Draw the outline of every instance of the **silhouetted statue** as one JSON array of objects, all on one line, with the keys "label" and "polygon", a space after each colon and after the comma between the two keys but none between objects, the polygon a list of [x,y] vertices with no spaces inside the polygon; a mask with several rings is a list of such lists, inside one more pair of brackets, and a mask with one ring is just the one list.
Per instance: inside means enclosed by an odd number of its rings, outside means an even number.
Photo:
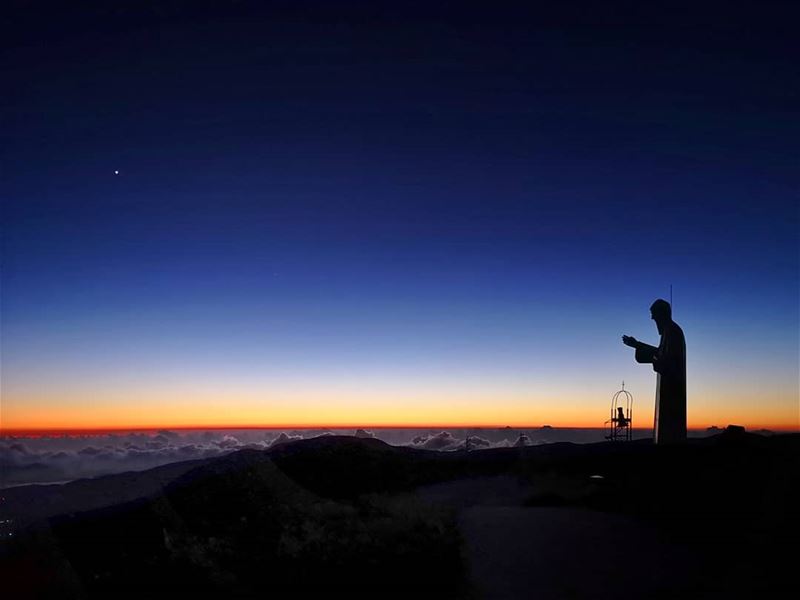
[{"label": "silhouetted statue", "polygon": [[621,427],[627,425],[628,421],[625,415],[623,407],[619,406],[617,409],[617,425]]},{"label": "silhouetted statue", "polygon": [[672,320],[671,307],[667,301],[658,298],[650,307],[651,317],[656,323],[661,339],[658,348],[641,342],[630,336],[624,335],[621,339],[625,345],[635,348],[635,360],[640,363],[652,363],[654,369],[657,373],[657,385],[655,409],[654,438],[657,444],[681,442],[686,439],[686,356],[685,339],[682,329]]}]

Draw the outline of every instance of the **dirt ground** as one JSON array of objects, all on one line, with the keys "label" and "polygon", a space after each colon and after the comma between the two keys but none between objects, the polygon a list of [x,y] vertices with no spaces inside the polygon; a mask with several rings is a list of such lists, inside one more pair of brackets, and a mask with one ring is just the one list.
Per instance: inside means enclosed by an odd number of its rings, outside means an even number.
[{"label": "dirt ground", "polygon": [[470,479],[424,487],[417,492],[422,499],[451,506],[459,511],[459,522],[465,542],[465,552],[471,580],[478,598],[495,599],[583,599],[628,596],[646,598],[670,598],[704,589],[711,591],[716,584],[703,574],[702,563],[691,549],[672,541],[655,527],[629,517],[580,508],[526,507],[522,505],[535,489],[512,477],[503,476]]}]

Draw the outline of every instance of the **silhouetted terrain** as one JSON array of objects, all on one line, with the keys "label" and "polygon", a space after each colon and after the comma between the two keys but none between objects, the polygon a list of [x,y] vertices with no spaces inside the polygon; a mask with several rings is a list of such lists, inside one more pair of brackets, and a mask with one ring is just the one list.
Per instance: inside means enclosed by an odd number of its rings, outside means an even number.
[{"label": "silhouetted terrain", "polygon": [[[279,594],[363,597],[509,597],[519,594],[541,597],[608,597],[620,595],[610,575],[593,576],[593,567],[615,573],[616,561],[634,596],[693,594],[708,597],[752,597],[791,590],[800,500],[800,435],[766,437],[731,431],[677,447],[657,447],[647,442],[578,445],[566,444],[443,453],[388,445],[376,439],[329,436],[279,445],[267,450],[244,450],[224,456],[55,486],[30,486],[5,490],[4,518],[13,518],[14,537],[2,541],[2,582],[17,597],[161,597],[189,594],[194,597],[265,597]],[[584,584],[574,584],[582,572]]]}]

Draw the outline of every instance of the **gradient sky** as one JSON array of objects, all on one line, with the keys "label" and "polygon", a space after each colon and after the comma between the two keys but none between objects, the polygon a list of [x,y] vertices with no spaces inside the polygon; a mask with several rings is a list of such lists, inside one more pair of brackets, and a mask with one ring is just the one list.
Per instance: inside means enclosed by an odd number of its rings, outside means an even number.
[{"label": "gradient sky", "polygon": [[447,10],[410,2],[403,9],[379,3],[272,4],[269,10],[244,3],[175,2],[152,9],[97,6],[77,15],[58,2],[46,16],[20,4],[4,26],[2,117],[2,428],[258,425],[603,425],[610,397],[623,380],[636,397],[638,427],[652,422],[655,374],[619,342],[623,332],[657,344],[648,306],[674,288],[674,316],[688,337],[688,425],[798,428],[798,402],[798,164],[800,132],[800,64],[790,10],[770,3],[725,3],[725,11],[643,7],[496,8]]}]

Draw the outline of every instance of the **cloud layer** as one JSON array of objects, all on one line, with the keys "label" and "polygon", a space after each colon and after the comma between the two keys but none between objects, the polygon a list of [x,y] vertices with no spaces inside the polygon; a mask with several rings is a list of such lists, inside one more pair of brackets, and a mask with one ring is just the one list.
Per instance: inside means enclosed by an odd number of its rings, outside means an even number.
[{"label": "cloud layer", "polygon": [[0,438],[0,487],[30,483],[59,482],[132,470],[144,470],[172,462],[213,457],[245,448],[266,449],[272,446],[323,435],[353,435],[360,438],[377,438],[393,445],[404,445],[434,451],[471,451],[490,448],[527,446],[555,441],[601,441],[601,433],[578,433],[574,430],[518,430],[505,428],[501,429],[439,431],[422,429],[332,430],[273,431],[269,430],[196,431],[178,432],[166,430],[149,433],[141,433],[23,438],[8,437]]},{"label": "cloud layer", "polygon": [[420,448],[430,450],[446,451],[465,450],[469,451],[482,449],[506,447],[519,447],[532,445],[530,438],[521,432],[515,440],[505,438],[495,441],[476,435],[466,435],[463,439],[448,431],[440,432],[420,435],[413,438],[410,445]]}]

